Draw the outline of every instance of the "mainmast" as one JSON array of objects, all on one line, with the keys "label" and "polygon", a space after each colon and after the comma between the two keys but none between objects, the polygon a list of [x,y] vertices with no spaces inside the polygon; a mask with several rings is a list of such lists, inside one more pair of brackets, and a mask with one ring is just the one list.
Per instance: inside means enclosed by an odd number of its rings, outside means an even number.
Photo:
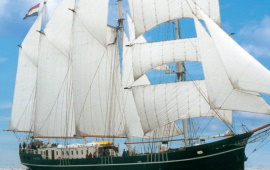
[{"label": "mainmast", "polygon": [[122,0],[118,0],[117,4],[118,2],[118,28],[120,39],[119,44],[120,42],[119,46],[121,47],[121,51],[122,51],[123,43],[123,22],[124,18],[123,20],[122,5]]},{"label": "mainmast", "polygon": [[[120,50],[119,55],[122,55],[123,43],[123,23],[124,17],[123,19],[122,4],[122,0],[118,0],[117,2],[118,8],[118,24],[119,40],[119,45],[120,49],[119,47]],[[131,144],[127,144],[129,155],[132,155],[132,146]],[[128,136],[128,143],[132,142],[131,136]],[[121,58],[124,56],[119,57]]]},{"label": "mainmast", "polygon": [[[185,71],[184,63],[183,62],[179,62],[178,64],[177,62],[177,73],[178,81],[184,81],[184,77]],[[183,119],[182,122],[183,127],[184,139],[185,147],[188,147],[189,145],[188,137],[187,126],[186,119]],[[180,39],[181,37],[179,25],[179,21],[177,20],[175,20],[175,25],[176,39]]]}]

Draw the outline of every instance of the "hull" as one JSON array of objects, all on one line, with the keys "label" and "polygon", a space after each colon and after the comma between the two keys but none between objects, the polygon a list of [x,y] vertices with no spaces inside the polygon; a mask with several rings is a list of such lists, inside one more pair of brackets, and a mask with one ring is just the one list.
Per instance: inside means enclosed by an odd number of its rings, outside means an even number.
[{"label": "hull", "polygon": [[247,133],[245,134],[239,135],[215,142],[186,148],[181,150],[179,149],[174,149],[164,153],[148,154],[123,157],[108,157],[84,159],[64,159],[60,160],[44,159],[38,154],[31,154],[20,152],[21,162],[31,170],[57,170],[61,169],[92,170],[139,170],[171,170],[175,169],[180,170],[217,170],[215,169],[224,170],[244,170],[244,163],[247,159],[245,155],[245,148],[248,140],[252,133]]}]

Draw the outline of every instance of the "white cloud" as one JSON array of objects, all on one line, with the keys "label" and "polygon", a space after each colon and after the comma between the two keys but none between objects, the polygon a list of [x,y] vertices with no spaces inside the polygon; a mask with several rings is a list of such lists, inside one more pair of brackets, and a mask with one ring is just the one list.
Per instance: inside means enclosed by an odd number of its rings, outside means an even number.
[{"label": "white cloud", "polygon": [[8,58],[1,58],[0,56],[0,63],[2,63],[8,60]]},{"label": "white cloud", "polygon": [[267,115],[259,114],[244,112],[236,111],[235,114],[238,114],[236,115],[240,118],[246,119],[244,118],[249,119],[256,119],[258,121],[265,121],[269,120],[269,116]]},{"label": "white cloud", "polygon": [[1,0],[0,3],[0,18],[6,17],[8,14],[6,10],[9,9],[7,7],[9,0]]},{"label": "white cloud", "polygon": [[12,107],[12,103],[8,103],[6,102],[4,103],[0,103],[0,109],[10,109]]},{"label": "white cloud", "polygon": [[258,22],[254,22],[256,21],[251,22],[242,28],[238,33],[242,40],[242,43],[241,43],[246,50],[248,50],[251,54],[255,56],[255,57],[262,58],[270,57],[270,16],[265,16],[262,21]]}]

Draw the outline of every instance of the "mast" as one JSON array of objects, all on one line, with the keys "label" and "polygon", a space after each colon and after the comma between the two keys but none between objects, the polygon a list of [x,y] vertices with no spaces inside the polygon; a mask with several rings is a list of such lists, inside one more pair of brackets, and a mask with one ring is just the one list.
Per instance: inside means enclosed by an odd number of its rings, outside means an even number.
[{"label": "mast", "polygon": [[[124,18],[123,20],[122,5],[122,0],[118,0],[117,2],[118,6],[118,23],[119,39],[120,37],[119,44],[120,50],[119,55],[122,55],[123,43],[123,22]],[[132,146],[131,144],[127,144],[128,150],[129,153],[128,153],[131,157],[132,153]],[[131,143],[132,141],[131,136],[128,136],[128,143]],[[121,58],[124,56],[119,57]]]},{"label": "mast", "polygon": [[118,5],[118,29],[120,38],[120,42],[119,46],[121,47],[121,51],[122,51],[123,43],[123,22],[124,18],[123,20],[122,5],[122,0],[119,0],[117,1]]},{"label": "mast", "polygon": [[[185,71],[184,64],[183,62],[179,62],[178,64],[177,62],[177,70],[178,68],[177,73],[178,81],[184,81],[184,73]],[[184,135],[184,139],[185,147],[188,147],[189,146],[188,137],[187,126],[186,119],[183,119],[182,122]],[[175,20],[175,25],[176,39],[180,39],[181,38],[179,25],[179,21],[177,20]]]}]

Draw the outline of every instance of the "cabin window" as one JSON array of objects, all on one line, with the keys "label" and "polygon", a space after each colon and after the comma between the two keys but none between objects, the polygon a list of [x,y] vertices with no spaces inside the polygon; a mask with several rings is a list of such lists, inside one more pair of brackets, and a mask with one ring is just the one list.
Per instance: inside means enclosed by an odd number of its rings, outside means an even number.
[{"label": "cabin window", "polygon": [[88,156],[88,150],[86,150],[87,154]]},{"label": "cabin window", "polygon": [[76,152],[78,156],[78,149]]},{"label": "cabin window", "polygon": [[83,154],[83,150],[81,150],[81,154]]},{"label": "cabin window", "polygon": [[73,151],[71,151],[71,155],[73,155]]},{"label": "cabin window", "polygon": [[69,152],[67,151],[66,150],[66,154],[69,155]]},{"label": "cabin window", "polygon": [[56,151],[56,155],[58,155],[58,151]]},{"label": "cabin window", "polygon": [[64,151],[62,151],[62,155],[64,155]]}]

